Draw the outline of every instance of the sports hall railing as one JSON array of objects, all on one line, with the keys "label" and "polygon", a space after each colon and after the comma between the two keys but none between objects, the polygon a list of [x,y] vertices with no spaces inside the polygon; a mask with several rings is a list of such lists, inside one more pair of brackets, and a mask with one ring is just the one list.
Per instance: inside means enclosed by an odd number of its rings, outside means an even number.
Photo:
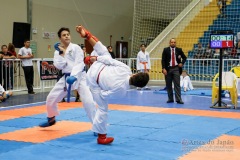
[{"label": "sports hall railing", "polygon": [[[0,81],[1,85],[5,85],[4,84],[8,87],[5,88],[13,90],[15,92],[22,91],[26,91],[27,94],[27,89],[24,74],[24,72],[22,68],[22,63],[20,59],[10,59],[4,59],[0,61]],[[34,60],[33,58],[34,76],[34,82],[33,84],[34,90],[43,91],[46,89],[51,88],[53,87],[56,82],[56,80],[46,80],[42,81],[40,80],[40,76],[38,68],[38,62],[44,59],[39,58],[35,58]]]},{"label": "sports hall railing", "polygon": [[[219,70],[219,60],[217,59],[196,59],[188,58],[183,68],[185,70],[186,70],[190,77],[193,82],[201,84],[202,83],[206,83],[211,84],[214,77],[218,72]],[[163,81],[165,80],[163,75],[161,71],[161,58],[151,58],[151,64],[152,64],[156,65],[152,67],[150,71],[150,80],[153,81]],[[223,59],[223,66],[222,71],[230,71],[232,67],[240,65],[240,60],[236,59]],[[137,73],[136,66],[136,58],[131,58],[127,59],[119,59],[117,60],[121,61],[126,64],[132,69],[133,73]]]},{"label": "sports hall railing", "polygon": [[[218,74],[219,66],[219,59],[194,59],[188,58],[184,66],[184,70],[186,70],[190,76],[191,80],[196,83],[207,83],[211,84],[214,77],[217,72]],[[4,60],[0,61],[1,67],[0,66],[2,76],[0,77],[2,85],[5,81],[8,85],[10,82],[8,81],[13,81],[13,86],[11,87],[14,92],[23,91],[27,91],[24,74],[23,70],[21,66],[21,60],[17,59],[13,60]],[[51,89],[55,84],[57,79],[49,80],[41,80],[39,72],[39,61],[44,60],[51,61],[53,59],[45,59],[37,58],[33,60],[34,74],[34,90],[42,92]],[[150,71],[150,81],[164,81],[164,77],[161,71],[161,58],[151,58],[151,64],[155,64],[153,65]],[[233,66],[240,66],[240,60],[236,59],[223,59],[223,66],[222,71],[230,71]],[[119,59],[116,59],[126,64],[131,68],[133,73],[137,73],[136,66],[136,58],[123,58]],[[6,78],[6,71],[4,73],[4,68],[10,73],[12,69],[12,76],[8,75],[12,78]],[[5,65],[7,61],[12,66],[7,68]]]}]

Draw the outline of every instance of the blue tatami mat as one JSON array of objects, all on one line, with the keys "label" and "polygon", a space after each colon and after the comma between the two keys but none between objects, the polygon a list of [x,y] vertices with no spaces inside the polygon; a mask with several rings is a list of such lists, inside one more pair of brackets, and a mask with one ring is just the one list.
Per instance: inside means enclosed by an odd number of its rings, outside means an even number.
[{"label": "blue tatami mat", "polygon": [[[192,95],[207,96],[212,96],[212,90],[210,89],[195,89],[193,90],[189,90],[185,92],[182,90],[181,93],[183,95]],[[167,94],[167,91],[165,90],[156,90],[152,93],[159,94]]]},{"label": "blue tatami mat", "polygon": [[[137,90],[131,89],[124,98],[109,99],[109,104],[107,135],[114,137],[113,143],[109,145],[101,145],[97,144],[97,138],[90,129],[88,130],[72,132],[58,136],[58,131],[54,132],[53,138],[33,143],[24,142],[24,139],[29,132],[26,128],[37,127],[39,123],[46,121],[46,113],[38,112],[43,114],[28,115],[20,116],[14,119],[4,120],[4,116],[12,116],[10,107],[8,112],[2,111],[3,118],[0,122],[0,134],[4,134],[0,140],[0,160],[95,160],[176,160],[192,151],[202,143],[190,146],[187,144],[193,141],[206,143],[225,135],[240,136],[240,119],[238,117],[240,109],[230,109],[222,110],[210,108],[211,104],[211,96],[181,95],[185,104],[167,103],[167,94],[155,94],[153,90]],[[76,122],[90,122],[84,109],[79,107],[77,103],[75,108],[64,108],[56,118],[59,121],[68,121],[70,125]],[[80,128],[69,127],[58,125],[61,132],[68,133],[71,129],[75,130]],[[49,137],[49,132],[41,131],[41,136],[29,134],[37,139],[39,137]],[[6,132],[12,132],[10,136],[14,137],[16,141],[12,140],[5,140],[7,136]],[[21,131],[23,139],[15,137],[15,133],[21,133],[12,131]],[[30,107],[31,104],[25,104],[20,107]],[[231,160],[231,151],[228,157]],[[200,157],[191,157],[193,160]],[[50,127],[45,130],[52,130]],[[82,102],[78,104],[82,107]],[[27,134],[23,134],[25,130]],[[31,105],[36,106],[36,103]],[[76,126],[81,128],[81,125]]]}]

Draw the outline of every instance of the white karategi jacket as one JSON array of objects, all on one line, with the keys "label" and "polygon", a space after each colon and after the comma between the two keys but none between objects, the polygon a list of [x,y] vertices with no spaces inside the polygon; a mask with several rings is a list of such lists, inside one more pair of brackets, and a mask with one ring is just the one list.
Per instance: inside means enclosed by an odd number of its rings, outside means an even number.
[{"label": "white karategi jacket", "polygon": [[186,77],[180,76],[180,87],[182,88],[186,88],[188,90],[193,90],[194,89],[189,76],[184,76]]},{"label": "white karategi jacket", "polygon": [[[127,91],[130,87],[129,82],[130,77],[132,73],[129,67],[125,64],[112,58],[107,49],[101,42],[97,42],[94,47],[94,50],[98,53],[97,61],[94,62],[90,68],[87,73],[87,82],[93,95],[94,100],[98,105],[96,115],[93,122],[93,126],[92,131],[102,134],[107,134],[108,100],[109,97],[118,97],[126,95]],[[96,82],[98,78],[98,83]]]},{"label": "white karategi jacket", "polygon": [[141,51],[139,51],[137,57],[137,70],[141,71],[139,72],[144,72],[145,67],[144,69],[145,64],[144,66],[143,62],[144,62],[148,63],[146,65],[146,69],[151,69],[151,64],[149,54],[146,50],[145,53]]},{"label": "white karategi jacket", "polygon": [[[54,56],[54,66],[60,70],[62,70],[62,74],[70,73],[70,75],[76,77],[77,79],[73,84],[71,88],[71,90],[73,90],[77,89],[83,103],[84,108],[91,122],[92,122],[95,115],[96,108],[93,100],[92,95],[86,83],[86,73],[84,69],[85,65],[83,61],[84,57],[82,49],[76,44],[70,43],[66,50],[64,57],[63,57],[59,55],[59,51],[55,51]],[[67,95],[67,91],[63,91],[65,86],[68,90],[68,85],[66,82],[66,78],[64,75],[56,84],[49,94],[46,101],[47,111],[47,113],[48,117],[52,117],[58,115],[59,115],[57,104],[59,102]]]},{"label": "white karategi jacket", "polygon": [[5,90],[1,84],[0,85],[0,96],[3,96],[3,93],[7,94],[9,96],[10,91],[6,90],[8,91]]},{"label": "white karategi jacket", "polygon": [[1,84],[0,85],[0,95],[2,95],[5,91],[5,90]]}]

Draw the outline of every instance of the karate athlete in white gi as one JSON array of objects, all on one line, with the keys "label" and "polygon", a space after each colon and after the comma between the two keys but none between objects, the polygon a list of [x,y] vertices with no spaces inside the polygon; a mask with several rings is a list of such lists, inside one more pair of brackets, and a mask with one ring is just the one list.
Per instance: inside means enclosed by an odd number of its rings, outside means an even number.
[{"label": "karate athlete in white gi", "polygon": [[13,92],[11,91],[5,91],[5,90],[1,84],[0,85],[0,103],[4,101],[11,96],[12,96]]},{"label": "karate athlete in white gi", "polygon": [[72,78],[74,83],[73,83],[70,90],[77,90],[81,97],[83,104],[85,110],[90,121],[93,122],[94,116],[95,118],[96,107],[94,103],[92,95],[89,88],[86,84],[86,72],[84,68],[85,66],[84,61],[84,55],[82,50],[80,46],[76,44],[71,43],[70,29],[62,27],[58,32],[58,36],[61,43],[58,47],[60,51],[56,50],[54,53],[54,66],[60,70],[61,70],[64,75],[55,85],[53,89],[52,89],[47,97],[46,103],[47,109],[47,114],[48,120],[38,126],[43,127],[48,127],[56,123],[55,116],[59,115],[59,112],[57,104],[59,102],[67,95],[68,84],[69,83],[65,82]]},{"label": "karate athlete in white gi", "polygon": [[109,144],[113,142],[114,138],[112,137],[107,137],[107,131],[108,109],[108,97],[117,97],[126,95],[127,91],[130,87],[132,85],[139,87],[143,87],[149,82],[149,77],[148,73],[140,73],[132,75],[131,69],[123,63],[112,58],[106,47],[95,37],[91,33],[81,26],[77,26],[76,31],[80,33],[81,37],[86,38],[93,47],[99,56],[87,57],[84,59],[85,64],[93,63],[89,69],[87,73],[87,83],[89,86],[93,96],[94,101],[96,102],[98,106],[94,120],[92,130],[98,134],[97,144]]},{"label": "karate athlete in white gi", "polygon": [[180,78],[180,87],[184,89],[184,93],[185,92],[189,90],[193,90],[194,89],[189,76],[188,75],[186,70],[183,70],[181,75]]},{"label": "karate athlete in white gi", "polygon": [[[141,72],[145,72],[149,73],[150,69],[151,69],[151,65],[149,53],[145,50],[146,48],[145,44],[141,44],[140,46],[141,50],[138,52],[137,57],[137,66],[136,66],[138,71]],[[144,87],[145,90],[149,90],[149,87],[147,86]],[[141,88],[137,87],[138,90],[141,90]]]}]

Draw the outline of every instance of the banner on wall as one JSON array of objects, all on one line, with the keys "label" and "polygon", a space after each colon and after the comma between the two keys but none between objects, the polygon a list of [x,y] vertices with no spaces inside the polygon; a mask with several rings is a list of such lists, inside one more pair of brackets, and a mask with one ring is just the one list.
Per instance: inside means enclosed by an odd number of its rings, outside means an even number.
[{"label": "banner on wall", "polygon": [[57,79],[59,70],[53,65],[53,61],[45,60],[41,60],[43,61],[39,61],[39,65],[38,69],[39,67],[40,79],[43,80],[50,80]]}]

